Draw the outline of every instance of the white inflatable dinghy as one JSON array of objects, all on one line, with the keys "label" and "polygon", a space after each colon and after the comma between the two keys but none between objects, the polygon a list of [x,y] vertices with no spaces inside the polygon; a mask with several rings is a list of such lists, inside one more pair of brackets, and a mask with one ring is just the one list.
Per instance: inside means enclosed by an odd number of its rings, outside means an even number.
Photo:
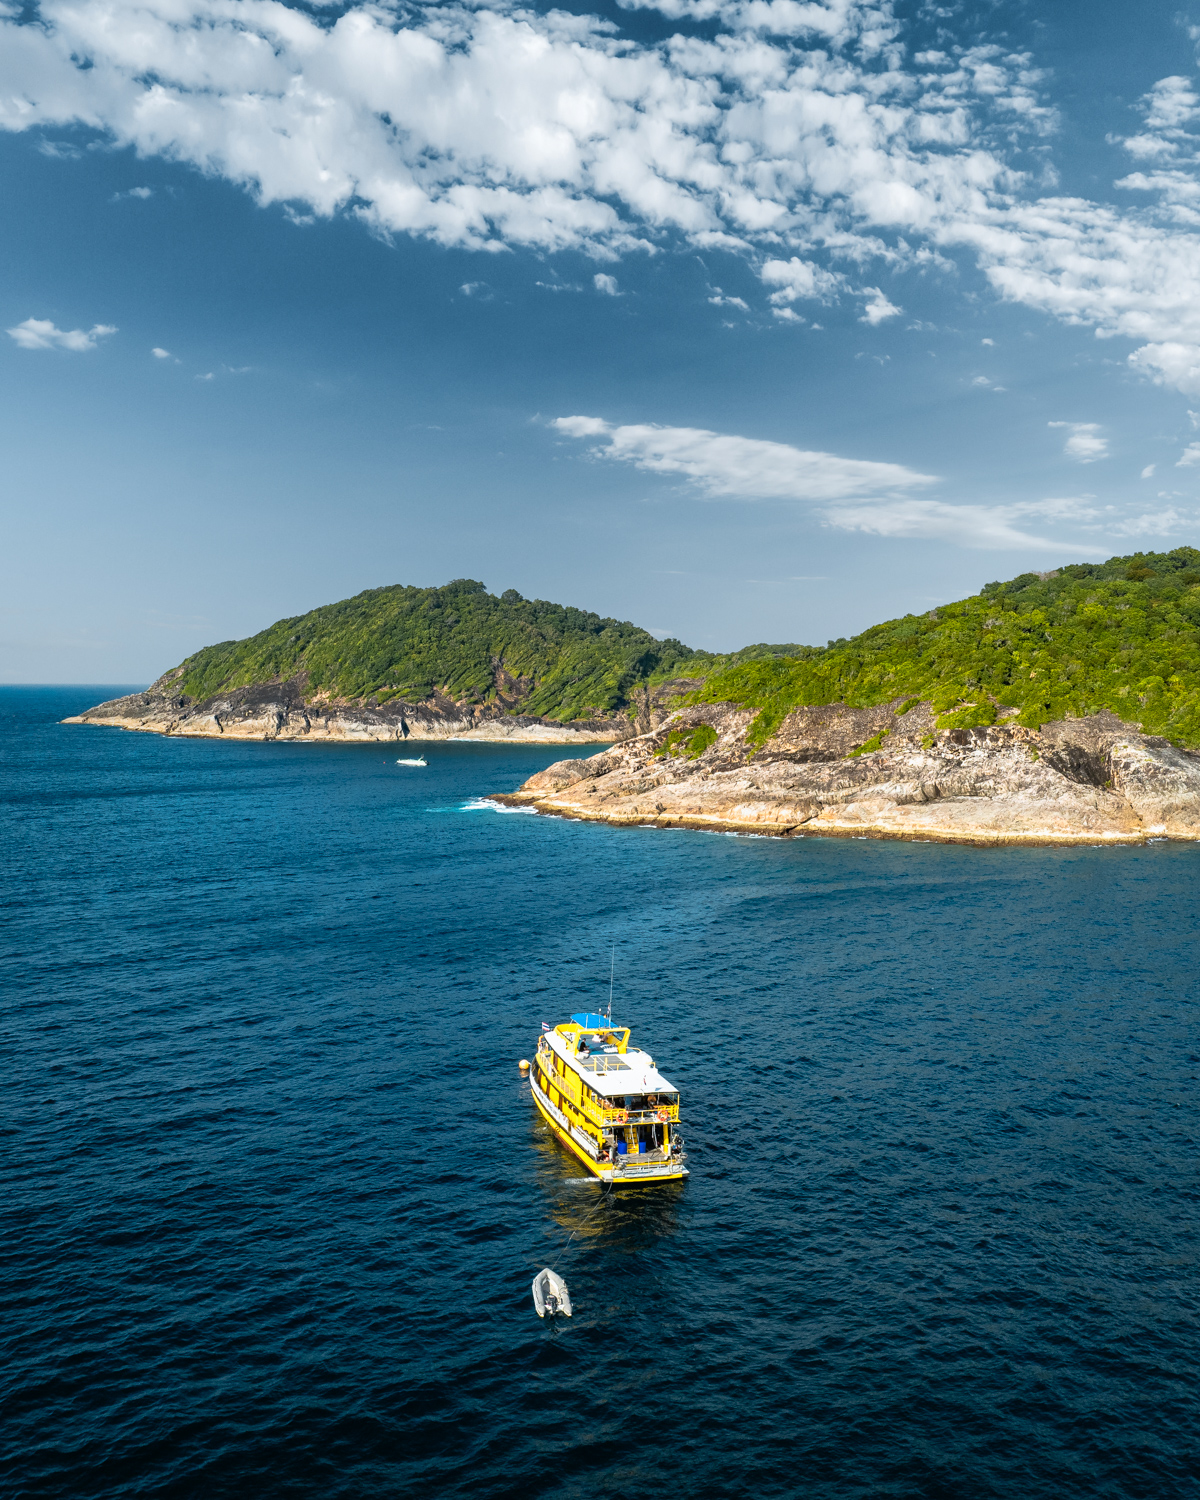
[{"label": "white inflatable dinghy", "polygon": [[560,1312],[568,1317],[572,1315],[572,1307],[566,1283],[552,1269],[544,1268],[535,1278],[532,1284],[532,1292],[535,1308],[539,1317],[544,1318],[548,1313],[552,1316]]}]

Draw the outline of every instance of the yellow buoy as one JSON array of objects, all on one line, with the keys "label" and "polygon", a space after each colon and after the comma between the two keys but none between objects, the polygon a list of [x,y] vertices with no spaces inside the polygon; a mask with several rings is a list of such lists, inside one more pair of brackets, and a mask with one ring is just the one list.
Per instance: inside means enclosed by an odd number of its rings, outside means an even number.
[{"label": "yellow buoy", "polygon": [[519,1070],[522,1076],[526,1075],[529,1072],[530,1064],[527,1059],[520,1059],[518,1064]]}]

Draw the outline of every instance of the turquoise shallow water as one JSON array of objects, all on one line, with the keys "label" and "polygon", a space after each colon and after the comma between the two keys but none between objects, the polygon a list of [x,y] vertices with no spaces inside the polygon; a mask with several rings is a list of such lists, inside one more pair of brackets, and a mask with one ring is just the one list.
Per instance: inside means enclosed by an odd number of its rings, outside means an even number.
[{"label": "turquoise shallow water", "polygon": [[[195,743],[55,723],[105,693],[87,688],[0,691],[5,1232],[0,1286],[0,1468],[11,1496],[811,1496],[1194,1496],[1200,1486],[1197,1392],[1198,846],[1026,851],[616,830],[486,809],[480,795],[510,789],[560,751],[432,744],[427,771],[402,769],[379,747]],[[682,1091],[692,1178],[681,1186],[603,1196],[544,1134],[515,1069],[545,1021],[603,1000],[616,943],[616,1008]],[[559,1257],[577,1309],[571,1322],[539,1323],[528,1292],[535,1270]]]}]

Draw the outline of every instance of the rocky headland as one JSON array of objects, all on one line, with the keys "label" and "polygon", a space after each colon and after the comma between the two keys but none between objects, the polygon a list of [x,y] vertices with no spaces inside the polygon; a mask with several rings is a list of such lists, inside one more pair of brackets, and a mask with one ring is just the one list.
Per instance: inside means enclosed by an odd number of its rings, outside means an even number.
[{"label": "rocky headland", "polygon": [[[67,721],[177,736],[290,741],[382,741],[466,739],[565,744],[609,742],[650,730],[666,716],[682,694],[698,689],[716,658],[623,622],[540,600],[527,600],[513,589],[495,597],[478,580],[458,579],[438,588],[387,586],[280,621],[253,637],[205,646],[143,691],[100,704]],[[784,648],[757,647],[742,654],[747,657]]]},{"label": "rocky headland", "polygon": [[892,620],[823,647],[758,644],[719,658],[628,623],[459,579],[438,588],[387,586],[281,621],[252,637],[205,646],[144,691],[91,708],[71,721],[182,736],[281,741],[482,740],[608,746],[601,754],[555,763],[505,798],[545,813],[617,823],[797,836],[812,834],[956,841],[976,844],[1134,842],[1160,838],[1200,839],[1200,550],[1184,547],[1019,575],[932,610]]},{"label": "rocky headland", "polygon": [[1134,843],[1153,838],[1200,839],[1200,757],[1107,712],[1028,728],[1012,722],[1015,710],[992,725],[937,730],[937,716],[930,703],[898,699],[890,704],[857,709],[839,705],[795,709],[762,746],[746,740],[756,712],[726,704],[695,704],[675,712],[660,726],[590,758],[561,761],[529,779],[516,793],[495,799],[555,815],[621,824],[791,836],[813,835],[898,838],[984,845]]},{"label": "rocky headland", "polygon": [[541,716],[515,713],[500,702],[464,703],[436,693],[417,703],[395,698],[381,705],[306,695],[303,679],[255,684],[196,699],[179,691],[178,676],[182,669],[175,669],[144,691],[103,703],[63,722],[108,726],[174,736],[276,741],[329,741],[356,742],[455,739],[557,744],[608,743],[648,729],[668,715],[671,694],[697,687],[697,682],[669,683],[639,696],[633,713],[564,722]]}]

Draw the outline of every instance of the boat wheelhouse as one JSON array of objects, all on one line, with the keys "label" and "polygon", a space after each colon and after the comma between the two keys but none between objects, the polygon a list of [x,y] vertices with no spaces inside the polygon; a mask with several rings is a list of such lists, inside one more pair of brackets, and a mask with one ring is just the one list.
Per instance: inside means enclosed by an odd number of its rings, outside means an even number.
[{"label": "boat wheelhouse", "polygon": [[530,1087],[538,1109],[555,1135],[596,1177],[611,1183],[640,1183],[680,1179],[687,1176],[682,1138],[678,1135],[679,1095],[646,1052],[630,1046],[630,1029],[617,1026],[601,1015],[581,1013],[543,1033],[530,1074]]}]

